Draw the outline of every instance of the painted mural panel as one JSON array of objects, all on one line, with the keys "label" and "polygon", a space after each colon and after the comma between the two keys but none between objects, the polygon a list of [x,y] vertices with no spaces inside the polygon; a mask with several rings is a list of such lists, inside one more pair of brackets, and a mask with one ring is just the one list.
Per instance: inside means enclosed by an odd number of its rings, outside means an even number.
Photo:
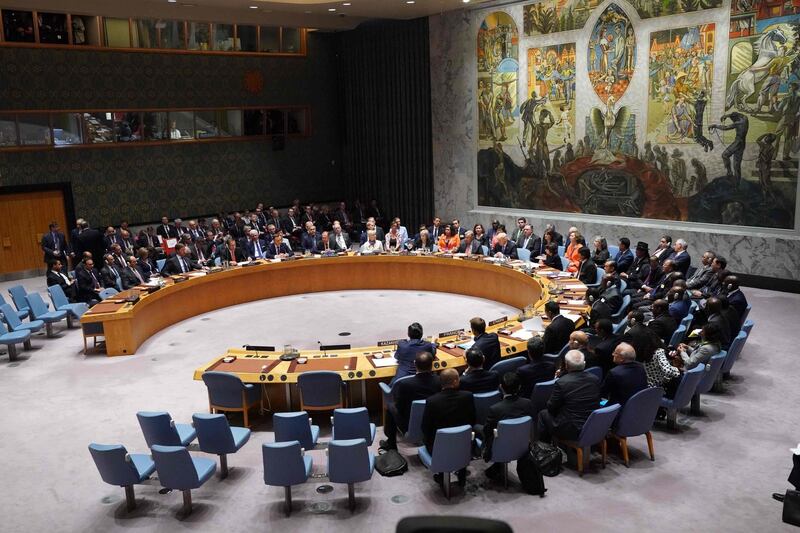
[{"label": "painted mural panel", "polygon": [[478,85],[477,89],[479,126],[478,131],[479,142],[491,144],[498,143],[516,143],[519,134],[518,80],[518,48],[519,38],[516,24],[509,14],[502,12],[495,12],[488,15],[483,21],[479,29],[477,39],[478,69]]},{"label": "painted mural panel", "polygon": [[703,126],[710,121],[710,98],[712,86],[715,24],[706,25],[655,32],[650,35],[649,56],[649,84],[647,141],[660,144],[686,144],[697,143],[710,149],[713,145],[705,136]]},{"label": "painted mural panel", "polygon": [[524,31],[527,36],[555,33],[565,31],[570,31],[583,28],[593,9],[602,2],[595,0],[545,0],[536,3],[523,6]]},{"label": "painted mural panel", "polygon": [[590,35],[587,53],[588,74],[590,82],[599,98],[605,103],[611,96],[617,102],[627,90],[634,70],[636,61],[636,39],[632,23],[625,12],[617,4],[610,4],[599,17]]},{"label": "painted mural panel", "polygon": [[[723,3],[722,0],[631,0],[631,4],[637,11],[640,18],[644,19],[648,18],[690,13],[703,10],[721,7]],[[741,0],[731,0],[734,2]]]}]

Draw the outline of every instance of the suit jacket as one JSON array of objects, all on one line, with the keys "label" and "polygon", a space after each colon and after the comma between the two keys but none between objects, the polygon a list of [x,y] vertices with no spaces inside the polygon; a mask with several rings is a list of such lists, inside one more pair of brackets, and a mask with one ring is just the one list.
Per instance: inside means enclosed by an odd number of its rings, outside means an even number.
[{"label": "suit jacket", "polygon": [[432,453],[437,429],[465,425],[471,426],[475,424],[475,407],[472,393],[464,390],[446,389],[428,397],[422,421],[422,428],[424,439],[424,443],[429,452]]},{"label": "suit jacket", "polygon": [[512,241],[516,244],[521,236],[523,235],[523,228],[519,228],[518,225],[512,232],[509,237],[509,240]]},{"label": "suit jacket", "polygon": [[[482,255],[482,249],[480,243],[476,240],[474,238],[470,244],[470,253],[474,255]],[[458,249],[458,253],[467,253],[467,242],[462,240],[460,244]]]},{"label": "suit jacket", "polygon": [[237,246],[233,254],[232,258],[230,250],[226,245],[221,247],[217,248],[217,255],[222,262],[227,261],[229,262],[236,261],[237,263],[246,261],[247,257],[240,247]]},{"label": "suit jacket", "polygon": [[668,313],[664,313],[650,321],[647,326],[651,330],[667,345],[678,326],[678,321]]},{"label": "suit jacket", "polygon": [[[281,221],[280,228],[287,234],[291,234],[295,229],[300,227],[300,220],[298,216],[291,218],[287,216]],[[296,231],[300,231],[299,229]]]},{"label": "suit jacket", "polygon": [[741,323],[740,317],[736,310],[733,307],[729,306],[723,309],[721,313],[727,322],[729,331],[730,339],[732,341],[740,331]]},{"label": "suit jacket", "polygon": [[317,234],[314,235],[304,234],[302,238],[301,245],[304,251],[309,251],[313,253],[318,252],[319,246],[319,235]]},{"label": "suit jacket", "polygon": [[[251,240],[248,240],[245,245],[245,250],[247,257],[255,259],[256,257],[256,249],[255,242]],[[261,239],[258,239],[258,244],[259,244],[262,257],[266,257],[267,253],[267,247],[266,242]]]},{"label": "suit jacket", "polygon": [[[100,274],[93,268],[91,272],[82,267],[76,269],[76,284],[77,290],[76,299],[79,301],[88,303],[92,300],[100,300],[94,287],[102,288],[102,284],[100,282]],[[96,280],[97,285],[94,284]]]},{"label": "suit jacket", "polygon": [[160,247],[160,243],[158,241],[158,236],[156,235],[148,236],[146,233],[137,237],[136,243],[137,247],[142,248],[155,248]]},{"label": "suit jacket", "polygon": [[490,406],[483,429],[484,441],[484,457],[488,463],[491,459],[492,448],[494,437],[494,430],[497,428],[500,421],[510,419],[526,416],[533,416],[533,405],[530,399],[521,395],[506,395],[501,401]]},{"label": "suit jacket", "polygon": [[416,355],[422,352],[427,352],[433,355],[437,352],[434,344],[421,339],[408,339],[399,341],[394,356],[398,363],[395,376],[393,381],[405,376],[416,374],[415,361]]},{"label": "suit jacket", "polygon": [[692,290],[699,289],[708,284],[708,283],[714,275],[714,273],[711,266],[700,265],[689,279],[687,279],[686,284],[687,288]]},{"label": "suit jacket", "polygon": [[81,251],[88,251],[92,253],[93,258],[97,261],[102,262],[102,257],[105,251],[105,244],[102,234],[97,230],[93,228],[87,228],[78,235],[78,241]]},{"label": "suit jacket", "polygon": [[579,433],[586,420],[592,412],[599,407],[600,395],[600,381],[591,373],[580,371],[576,372],[570,372],[560,377],[555,383],[553,391],[546,408],[552,416],[555,426],[573,425]]},{"label": "suit jacket", "polygon": [[[166,260],[162,272],[168,275],[176,275],[182,273],[181,266],[177,255],[173,254],[170,258]],[[189,257],[185,255],[184,259],[186,266],[186,271],[197,270],[201,269],[200,265]],[[236,252],[239,252],[238,248]]]},{"label": "suit jacket", "polygon": [[517,369],[517,373],[520,381],[520,396],[526,398],[530,397],[536,384],[539,383],[552,380],[554,378],[556,369],[554,364],[549,361],[541,361],[537,363],[529,363],[522,366]]},{"label": "suit jacket", "polygon": [[444,226],[441,225],[436,228],[436,232],[434,235],[434,226],[432,225],[427,228],[429,232],[429,237],[432,242],[438,242],[439,237],[444,234]]},{"label": "suit jacket", "polygon": [[541,238],[532,233],[529,239],[527,245],[525,245],[525,237],[523,233],[516,241],[516,246],[520,248],[525,248],[532,253],[541,249]]},{"label": "suit jacket", "polygon": [[546,255],[543,262],[545,266],[558,270],[562,270],[563,266],[560,256],[556,255],[548,256]]},{"label": "suit jacket", "polygon": [[474,337],[474,345],[481,349],[485,359],[484,364],[485,368],[490,369],[496,362],[500,361],[500,345],[498,336],[494,333],[485,333]]},{"label": "suit jacket", "polygon": [[349,234],[344,231],[343,230],[341,234],[344,240],[344,247],[341,247],[338,242],[336,234],[332,232],[328,234],[333,247],[337,251],[346,251],[350,249],[352,242]]},{"label": "suit jacket", "polygon": [[675,270],[679,271],[686,276],[686,275],[691,263],[691,258],[687,251],[683,251],[678,254],[677,252],[673,252],[669,257],[675,264]]},{"label": "suit jacket", "polygon": [[623,272],[627,272],[629,268],[630,268],[634,261],[634,255],[630,249],[623,251],[619,251],[614,258],[614,260],[617,264],[617,272],[621,273]]},{"label": "suit jacket", "polygon": [[416,400],[426,399],[441,390],[440,380],[438,374],[434,374],[430,372],[419,373],[410,378],[399,381],[393,387],[392,392],[397,413],[397,424],[401,431],[407,431],[412,402]]},{"label": "suit jacket", "polygon": [[582,283],[587,284],[592,284],[596,283],[597,279],[597,269],[595,263],[591,259],[580,261],[578,272],[578,278]]},{"label": "suit jacket", "polygon": [[650,255],[656,255],[659,259],[659,264],[663,264],[674,252],[674,248],[670,245],[668,248],[661,250],[654,250]]},{"label": "suit jacket", "polygon": [[[339,250],[336,245],[336,244],[330,236],[331,235],[329,232],[329,237],[327,245],[327,250],[329,251],[338,252]],[[320,254],[326,250],[325,245],[320,237],[317,241],[317,250]]]},{"label": "suit jacket", "polygon": [[100,269],[101,281],[104,288],[113,288],[118,290],[122,290],[122,283],[120,269],[117,265],[105,265]]},{"label": "suit jacket", "polygon": [[[196,243],[192,243],[187,246],[189,252],[188,256],[193,260],[201,264],[205,265],[211,258],[209,251],[208,246],[200,245]],[[201,250],[202,252],[203,258],[201,262],[200,255]]]},{"label": "suit jacket", "polygon": [[[124,269],[120,272],[122,283],[123,290],[126,290],[138,285],[141,283],[135,273],[133,269],[129,266]],[[142,275],[140,271],[138,275]],[[145,276],[142,276],[143,281]],[[138,272],[138,265],[137,270]]]},{"label": "suit jacket", "polygon": [[678,321],[683,320],[689,313],[691,302],[689,298],[683,298],[672,302],[669,305],[669,314]]},{"label": "suit jacket", "polygon": [[508,258],[517,259],[517,253],[515,244],[512,240],[507,241],[505,246],[502,246],[498,241],[495,245],[491,252],[493,256],[494,254],[501,253]]},{"label": "suit jacket", "polygon": [[481,393],[497,391],[499,387],[500,376],[496,373],[483,368],[479,369],[472,369],[468,368],[461,377],[459,387],[462,390],[468,391],[476,394]]},{"label": "suit jacket", "polygon": [[165,225],[162,224],[156,227],[156,233],[160,236],[165,239],[174,238],[179,238],[179,233],[175,226],[171,224]]},{"label": "suit jacket", "polygon": [[147,282],[151,276],[157,274],[157,268],[150,260],[144,261],[140,259],[136,262],[140,272]]},{"label": "suit jacket", "polygon": [[604,319],[608,319],[610,320],[613,314],[611,306],[602,298],[600,298],[593,303],[590,309],[589,318],[589,325],[593,328],[596,324],[598,320]]},{"label": "suit jacket", "polygon": [[[67,243],[65,235],[60,232],[56,232],[55,237],[52,232],[49,232],[41,238],[41,247],[44,253],[44,262],[48,262],[55,259],[60,259],[66,268],[66,256],[70,251],[69,245]],[[56,248],[58,248],[58,253],[56,253]]]},{"label": "suit jacket", "polygon": [[418,236],[414,242],[413,250],[425,250],[432,251],[433,247],[436,243],[429,239],[424,246],[421,240]]},{"label": "suit jacket", "polygon": [[611,369],[606,376],[601,388],[601,394],[608,399],[608,405],[612,405],[618,403],[623,407],[630,397],[647,387],[647,375],[644,366],[640,363],[636,361],[619,365]]},{"label": "suit jacket", "polygon": [[727,294],[727,298],[730,305],[732,307],[736,310],[741,320],[744,315],[748,304],[747,300],[745,296],[740,289],[735,289],[737,290],[732,291]]},{"label": "suit jacket", "polygon": [[276,247],[275,243],[273,242],[268,244],[267,249],[267,257],[271,259],[275,258],[277,255],[282,254],[293,255],[293,252],[286,242],[281,242],[280,247]]},{"label": "suit jacket", "polygon": [[596,340],[591,341],[593,348],[593,354],[591,354],[586,363],[586,368],[590,368],[593,366],[599,366],[605,375],[613,365],[613,352],[620,341],[620,337],[612,333],[609,337],[602,339],[595,337]]},{"label": "suit jacket", "polygon": [[721,344],[724,350],[728,349],[731,343],[732,337],[728,320],[721,314],[713,314],[708,317],[708,323],[715,323],[720,328],[721,336]]},{"label": "suit jacket", "polygon": [[635,259],[631,266],[629,267],[627,281],[628,288],[637,290],[642,287],[643,282],[650,276],[650,266],[648,257],[642,257],[644,258]]},{"label": "suit jacket", "polygon": [[560,315],[553,319],[549,325],[544,330],[543,338],[545,353],[551,354],[555,354],[559,353],[569,340],[569,336],[575,330],[575,324],[569,319]]},{"label": "suit jacket", "polygon": [[70,283],[67,278],[65,280],[66,274],[61,275],[49,269],[46,274],[46,282],[48,287],[56,285],[60,286],[67,297],[71,301],[75,301],[76,293],[75,282]]}]

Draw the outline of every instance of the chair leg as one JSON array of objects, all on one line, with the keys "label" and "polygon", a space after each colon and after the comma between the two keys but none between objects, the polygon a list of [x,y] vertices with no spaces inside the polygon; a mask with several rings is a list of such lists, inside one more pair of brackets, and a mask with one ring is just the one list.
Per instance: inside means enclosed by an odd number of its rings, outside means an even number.
[{"label": "chair leg", "polygon": [[84,355],[86,355],[88,351],[87,337],[85,336],[83,337],[84,349]]},{"label": "chair leg", "polygon": [[504,488],[508,489],[508,463],[503,463],[503,472]]},{"label": "chair leg", "polygon": [[133,484],[125,486],[126,504],[126,508],[127,512],[133,511],[136,507],[135,497]]},{"label": "chair leg", "polygon": [[724,391],[724,388],[722,374],[723,373],[719,372],[716,377],[715,382],[712,388],[712,391],[716,393],[720,393]]},{"label": "chair leg", "polygon": [[[32,349],[32,346],[30,338],[23,343],[23,346],[25,350],[29,350]],[[85,337],[84,340],[84,344],[86,344],[85,341]]]},{"label": "chair leg", "polygon": [[348,483],[348,494],[349,508],[351,512],[353,512],[355,508],[355,500],[354,487],[354,483]]},{"label": "chair leg", "polygon": [[245,404],[243,412],[244,422],[245,427],[249,428],[250,426],[249,421],[249,417],[247,405]]},{"label": "chair leg", "polygon": [[220,479],[225,479],[228,475],[228,471],[227,456],[226,454],[222,454],[218,457],[220,457]]},{"label": "chair leg", "polygon": [[67,324],[67,328],[70,329],[73,327],[72,317],[68,314],[66,318]]},{"label": "chair leg", "polygon": [[576,449],[577,463],[577,467],[579,475],[581,478],[583,475],[583,449],[579,447]]},{"label": "chair leg", "polygon": [[607,440],[604,438],[601,442],[602,467],[604,469],[605,469],[607,457]]},{"label": "chair leg", "polygon": [[690,414],[694,416],[698,416],[702,414],[700,407],[700,394],[696,394],[692,396],[690,410]]},{"label": "chair leg", "polygon": [[291,515],[292,501],[291,486],[285,486],[285,513],[287,517]]},{"label": "chair leg", "polygon": [[446,472],[442,474],[443,476],[443,485],[444,493],[447,499],[450,500],[451,478],[451,472]]},{"label": "chair leg", "polygon": [[667,413],[667,427],[670,429],[676,429],[677,425],[676,423],[677,417],[677,409],[670,409]]},{"label": "chair leg", "polygon": [[9,361],[15,361],[17,357],[17,352],[15,344],[12,343],[7,345],[8,353],[9,357]]},{"label": "chair leg", "polygon": [[187,489],[182,491],[183,493],[183,499],[184,505],[183,503],[182,513],[184,517],[189,515],[192,511],[192,503],[191,490]]},{"label": "chair leg", "polygon": [[627,437],[618,437],[618,441],[620,445],[622,455],[626,467],[629,467],[629,452],[627,442]]},{"label": "chair leg", "polygon": [[48,338],[52,338],[54,336],[53,333],[52,323],[49,322],[45,324],[46,331],[46,335]]},{"label": "chair leg", "polygon": [[649,452],[651,461],[655,461],[654,448],[654,444],[652,434],[649,430],[645,435],[646,435]]}]

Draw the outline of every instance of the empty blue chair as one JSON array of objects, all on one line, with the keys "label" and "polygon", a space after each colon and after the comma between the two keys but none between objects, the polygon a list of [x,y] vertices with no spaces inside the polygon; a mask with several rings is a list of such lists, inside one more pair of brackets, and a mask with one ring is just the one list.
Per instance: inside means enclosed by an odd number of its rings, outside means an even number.
[{"label": "empty blue chair", "polygon": [[128,454],[126,448],[121,445],[108,445],[92,443],[88,447],[91,455],[103,481],[108,484],[123,487],[125,490],[127,511],[132,511],[136,506],[134,490],[134,485],[139,484],[148,479],[155,469],[155,464],[148,454]]},{"label": "empty blue chair", "polygon": [[220,461],[221,479],[228,476],[227,454],[235,453],[248,442],[252,432],[248,428],[231,427],[224,414],[213,414],[195,413],[192,418],[194,427],[196,431],[200,450],[205,453],[219,455]]},{"label": "empty blue chair", "polygon": [[264,470],[264,483],[269,486],[279,486],[285,488],[285,512],[288,517],[291,513],[291,486],[305,483],[310,476],[313,464],[312,457],[304,453],[300,442],[296,441],[268,443],[262,443],[262,454]]},{"label": "empty blue chair", "polygon": [[334,414],[331,418],[332,428],[332,440],[349,440],[362,438],[365,439],[368,445],[372,445],[376,434],[376,428],[375,424],[369,421],[369,414],[366,407],[360,407],[345,409],[342,408],[334,410]]},{"label": "empty blue chair", "polygon": [[318,439],[320,430],[319,426],[312,425],[307,412],[303,411],[302,412],[278,413],[273,414],[273,427],[276,442],[289,442],[297,440],[305,450],[311,450],[316,446]]},{"label": "empty blue chair", "polygon": [[607,247],[609,254],[609,258],[610,260],[614,260],[614,259],[619,252],[619,247],[615,245],[608,245]]},{"label": "empty blue chair", "polygon": [[149,412],[141,411],[136,414],[146,442],[150,449],[155,445],[172,446],[187,446],[196,438],[196,430],[189,424],[176,424],[167,412]]},{"label": "empty blue chair", "polygon": [[67,322],[68,328],[72,328],[72,318],[79,319],[89,308],[87,304],[82,302],[76,303],[70,303],[63,290],[60,285],[53,285],[48,288],[48,292],[54,307],[54,309],[67,312]]},{"label": "empty blue chair", "polygon": [[494,439],[491,451],[490,461],[503,464],[503,472],[504,486],[508,488],[508,463],[519,459],[529,451],[532,420],[530,416],[523,416],[523,417],[501,420],[493,431],[494,433]]},{"label": "empty blue chair", "polygon": [[28,331],[32,333],[38,332],[45,327],[45,323],[41,320],[31,320],[28,322],[23,323],[18,316],[18,313],[8,304],[0,304],[0,314],[2,314],[5,321],[11,331]]},{"label": "empty blue chair", "polygon": [[412,402],[407,432],[405,433],[403,437],[405,441],[411,444],[416,444],[422,442],[423,438],[422,425],[422,421],[426,404],[426,400],[416,400]]},{"label": "empty blue chair", "polygon": [[331,440],[327,451],[328,459],[328,478],[333,483],[344,483],[348,485],[348,497],[349,505],[351,512],[355,507],[354,483],[368,481],[373,476],[375,457],[368,449],[366,439],[361,439]]},{"label": "empty blue chair", "polygon": [[212,414],[219,411],[243,412],[244,426],[249,428],[249,410],[254,407],[259,406],[261,401],[261,389],[258,385],[244,384],[238,376],[225,372],[204,372],[202,376],[203,381],[207,387],[209,402],[209,410]]},{"label": "empty blue chair", "polygon": [[[29,305],[26,299],[27,292],[25,288],[21,285],[17,285],[9,288],[8,290],[13,302],[19,313],[29,312]],[[25,317],[20,316],[21,319]]]},{"label": "empty blue chair", "polygon": [[456,472],[468,466],[471,460],[471,455],[473,435],[471,426],[466,425],[454,427],[438,429],[435,437],[433,453],[429,453],[425,446],[421,446],[418,450],[418,455],[422,463],[432,472],[436,474],[443,474],[443,490],[446,498],[450,500],[450,476],[452,472]]},{"label": "empty blue chair", "polygon": [[722,376],[726,378],[728,377],[734,364],[738,358],[746,342],[748,335],[744,330],[739,332],[731,343],[725,360],[722,365],[721,372]]},{"label": "empty blue chair", "polygon": [[740,319],[741,324],[743,325],[747,320],[750,312],[752,308],[752,305],[748,303],[748,304],[741,318]]},{"label": "empty blue chair", "polygon": [[694,320],[694,315],[690,312],[681,320],[679,325],[684,327],[686,331],[689,331],[693,320]]},{"label": "empty blue chair", "polygon": [[673,399],[662,397],[661,402],[661,406],[667,410],[667,424],[670,429],[675,428],[677,415],[678,410],[689,405],[699,383],[702,378],[705,371],[705,364],[699,364],[694,368],[684,372]]},{"label": "empty blue chair", "polygon": [[119,293],[117,289],[109,287],[110,288],[105,288],[100,291],[98,295],[101,300],[104,300],[113,296]]},{"label": "empty blue chair", "polygon": [[192,512],[192,505],[191,490],[201,487],[206,481],[212,477],[216,469],[216,464],[212,459],[192,457],[186,448],[182,446],[173,446],[155,445],[151,447],[151,451],[160,484],[165,488],[182,491],[184,504],[182,512],[185,517]]},{"label": "empty blue chair", "polygon": [[627,316],[626,316],[618,323],[613,325],[613,333],[616,335],[622,335],[627,327],[628,323]]},{"label": "empty blue chair", "polygon": [[9,361],[15,361],[17,357],[17,353],[16,344],[22,344],[26,349],[30,349],[31,345],[30,341],[31,333],[29,330],[9,331],[1,320],[0,322],[0,345],[4,345],[8,348]]},{"label": "empty blue chair", "polygon": [[720,375],[722,366],[727,356],[727,352],[723,350],[717,354],[712,356],[698,385],[692,398],[690,412],[694,415],[701,415],[700,404],[700,395],[708,393],[715,385]]},{"label": "empty blue chair", "polygon": [[523,356],[516,357],[500,360],[492,366],[490,370],[502,377],[505,374],[509,372],[513,372],[520,367],[527,363],[527,358]]},{"label": "empty blue chair", "polygon": [[[29,310],[26,306],[26,308],[20,311],[21,310],[16,310],[14,311],[17,316],[19,320],[23,320],[29,316]],[[7,305],[7,303],[1,293],[0,296],[0,305]]]},{"label": "empty blue chair", "polygon": [[558,246],[558,254],[559,256],[563,256],[565,254],[566,246],[562,245],[560,246]]},{"label": "empty blue chair", "polygon": [[628,438],[645,434],[651,461],[654,461],[654,445],[651,430],[655,420],[664,390],[659,387],[643,389],[629,398],[622,409],[610,436],[619,441],[625,466],[629,468],[629,456],[627,442]]},{"label": "empty blue chair", "polygon": [[565,256],[561,255],[560,258],[562,266],[562,271],[567,271],[569,266],[570,262]]},{"label": "empty blue chair", "polygon": [[677,347],[684,340],[686,333],[686,326],[680,325],[675,331],[670,339],[669,346],[673,347]]},{"label": "empty blue chair", "polygon": [[499,402],[502,398],[502,394],[498,390],[496,391],[482,393],[478,393],[473,395],[476,417],[476,424],[484,424],[489,408],[495,403]]},{"label": "empty blue chair", "polygon": [[301,410],[308,410],[329,411],[337,408],[344,407],[343,384],[342,378],[338,373],[330,371],[312,371],[308,372],[303,372],[298,378],[297,382],[300,393]]},{"label": "empty blue chair", "polygon": [[53,336],[52,325],[68,318],[67,311],[58,311],[60,310],[49,311],[40,294],[36,293],[29,293],[25,297],[29,305],[32,320],[42,320],[45,324],[47,334],[48,338]]},{"label": "empty blue chair", "polygon": [[162,258],[164,259],[158,259],[156,262],[157,271],[160,272],[162,271],[166,262],[166,258]]},{"label": "empty blue chair", "polygon": [[594,375],[598,380],[602,382],[603,378],[603,373],[602,368],[598,366],[593,366],[595,367],[586,368],[584,371]]},{"label": "empty blue chair", "polygon": [[385,425],[385,416],[387,409],[388,409],[394,406],[394,398],[392,393],[393,389],[397,382],[412,377],[410,374],[396,379],[393,378],[390,383],[381,382],[377,383],[381,391],[383,404],[382,415],[382,425]]},{"label": "empty blue chair", "polygon": [[611,318],[613,323],[617,323],[622,320],[627,318],[627,312],[630,306],[631,302],[631,296],[626,294],[623,297],[621,306],[617,313],[613,314]]},{"label": "empty blue chair", "polygon": [[582,477],[584,468],[584,456],[587,464],[590,456],[591,446],[597,444],[601,444],[602,465],[605,469],[607,454],[607,448],[606,437],[612,424],[618,415],[620,408],[620,404],[614,404],[596,410],[591,413],[582,427],[579,437],[576,441],[560,440],[559,442],[575,450],[577,457],[577,468],[580,476]]},{"label": "empty blue chair", "polygon": [[535,421],[539,411],[545,408],[554,388],[556,379],[553,380],[536,383],[533,388],[530,399],[533,405],[532,414]]},{"label": "empty blue chair", "polygon": [[522,261],[529,262],[531,258],[531,252],[529,249],[525,248],[518,247],[517,249],[517,253],[518,259]]},{"label": "empty blue chair", "polygon": [[743,324],[741,328],[741,330],[746,332],[748,336],[749,337],[751,333],[754,323],[752,320],[746,320]]}]

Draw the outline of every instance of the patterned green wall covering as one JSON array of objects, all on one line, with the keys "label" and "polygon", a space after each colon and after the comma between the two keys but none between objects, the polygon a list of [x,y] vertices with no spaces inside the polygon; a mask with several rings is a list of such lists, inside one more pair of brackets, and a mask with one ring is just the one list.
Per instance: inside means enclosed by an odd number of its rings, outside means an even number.
[{"label": "patterned green wall covering", "polygon": [[[309,33],[307,58],[285,58],[95,51],[48,50],[29,48],[0,48],[0,109],[99,109],[309,105],[311,110],[313,132],[310,138],[288,138],[284,151],[273,151],[271,139],[194,144],[57,150],[24,152],[0,152],[0,186],[36,184],[68,181],[72,183],[76,214],[90,219],[94,225],[118,222],[123,217],[134,223],[159,219],[162,213],[185,215],[253,207],[257,201],[280,205],[287,204],[294,198],[329,200],[342,189],[339,165],[337,66],[334,36]],[[257,96],[244,90],[245,73],[257,70],[264,76],[264,90]]]}]

